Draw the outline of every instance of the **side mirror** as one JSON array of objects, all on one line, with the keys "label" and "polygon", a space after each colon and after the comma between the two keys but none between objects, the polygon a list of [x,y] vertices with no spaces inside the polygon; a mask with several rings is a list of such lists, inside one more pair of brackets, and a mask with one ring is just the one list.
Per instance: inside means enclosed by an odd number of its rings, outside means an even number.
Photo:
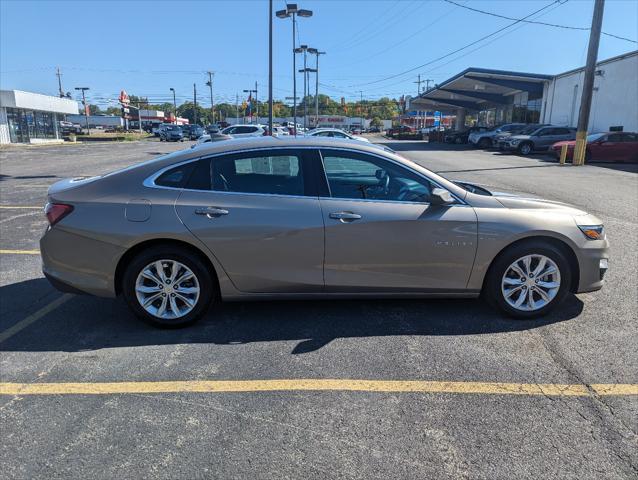
[{"label": "side mirror", "polygon": [[430,197],[430,203],[433,205],[444,205],[454,203],[454,199],[450,193],[450,192],[442,188],[433,188]]}]

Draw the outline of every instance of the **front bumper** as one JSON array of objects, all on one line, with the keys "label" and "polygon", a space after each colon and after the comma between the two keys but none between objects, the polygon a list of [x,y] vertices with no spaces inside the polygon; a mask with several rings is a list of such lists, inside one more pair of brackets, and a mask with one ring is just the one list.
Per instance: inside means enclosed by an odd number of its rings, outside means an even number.
[{"label": "front bumper", "polygon": [[585,293],[599,290],[604,286],[605,280],[604,279],[609,267],[609,244],[607,239],[598,241],[590,241],[577,251],[580,274],[579,283],[575,293]]}]

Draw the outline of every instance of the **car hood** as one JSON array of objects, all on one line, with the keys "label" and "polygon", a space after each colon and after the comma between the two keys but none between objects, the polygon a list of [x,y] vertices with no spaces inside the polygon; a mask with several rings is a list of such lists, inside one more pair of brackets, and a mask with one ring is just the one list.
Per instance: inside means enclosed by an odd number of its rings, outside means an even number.
[{"label": "car hood", "polygon": [[560,202],[542,199],[532,198],[527,198],[510,194],[500,193],[493,192],[493,196],[506,208],[515,209],[544,210],[559,211],[563,213],[575,216],[587,215],[587,212],[576,208],[568,204]]}]

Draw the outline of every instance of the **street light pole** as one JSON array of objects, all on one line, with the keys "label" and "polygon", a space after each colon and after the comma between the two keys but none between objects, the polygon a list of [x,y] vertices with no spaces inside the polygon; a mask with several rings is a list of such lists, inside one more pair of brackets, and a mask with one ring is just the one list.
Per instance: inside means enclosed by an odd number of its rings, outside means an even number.
[{"label": "street light pole", "polygon": [[297,4],[286,4],[286,9],[277,11],[275,15],[279,18],[285,18],[292,17],[292,36],[293,70],[293,108],[294,128],[295,136],[297,133],[297,126],[296,103],[297,96],[296,93],[296,54],[295,50],[296,40],[296,15],[307,18],[312,16],[313,12],[310,10],[299,9]]},{"label": "street light pole", "polygon": [[319,56],[327,53],[314,48],[308,48],[309,53],[316,55],[315,74],[316,72],[315,79],[316,77],[315,88],[315,128],[318,127],[319,107],[318,93],[319,79]]},{"label": "street light pole", "polygon": [[209,77],[209,81],[206,84],[210,89],[211,106],[212,122],[214,125],[215,121],[215,111],[214,106],[213,89],[213,85],[212,80],[214,73],[215,72],[208,71],[207,73]]},{"label": "street light pole", "polygon": [[88,112],[85,95],[85,91],[89,90],[89,87],[75,87],[75,90],[78,90],[82,92],[82,101],[84,109],[85,118],[85,122],[87,130],[87,134],[90,135],[90,130],[88,116]]},{"label": "street light pole", "polygon": [[269,64],[268,97],[269,111],[268,115],[269,135],[273,136],[272,135],[273,129],[273,87],[272,83],[273,73],[273,50],[272,46],[273,38],[273,0],[269,0]]},{"label": "street light pole", "polygon": [[177,122],[176,102],[176,98],[175,89],[171,87],[170,90],[171,91],[173,92],[174,108],[174,122],[172,123],[176,124]]},{"label": "street light pole", "polygon": [[[257,81],[255,84],[256,89],[244,89],[243,91],[244,93],[248,93],[250,94],[255,93],[255,98],[257,95]],[[251,104],[251,124],[252,122],[252,115],[253,111],[252,106],[252,101]],[[256,101],[255,102],[256,104]]]}]

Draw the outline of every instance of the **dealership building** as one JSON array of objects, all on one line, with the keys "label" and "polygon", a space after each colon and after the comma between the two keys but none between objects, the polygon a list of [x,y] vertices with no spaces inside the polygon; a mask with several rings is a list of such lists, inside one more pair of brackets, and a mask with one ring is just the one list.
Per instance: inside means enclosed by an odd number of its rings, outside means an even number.
[{"label": "dealership building", "polygon": [[66,114],[78,114],[78,103],[70,99],[17,90],[0,90],[0,144],[23,143],[30,144],[56,142],[62,141],[62,134],[59,127],[59,121],[65,119]]},{"label": "dealership building", "polygon": [[[573,127],[577,125],[584,75],[584,67],[556,75],[537,74],[478,68],[469,68],[426,91],[411,101],[410,109],[424,111],[437,111],[456,116],[456,130],[462,130],[466,125],[466,115],[471,114],[480,126],[489,126],[510,122],[541,123]],[[599,132],[611,130],[638,131],[638,50],[597,62],[588,132]]]}]

